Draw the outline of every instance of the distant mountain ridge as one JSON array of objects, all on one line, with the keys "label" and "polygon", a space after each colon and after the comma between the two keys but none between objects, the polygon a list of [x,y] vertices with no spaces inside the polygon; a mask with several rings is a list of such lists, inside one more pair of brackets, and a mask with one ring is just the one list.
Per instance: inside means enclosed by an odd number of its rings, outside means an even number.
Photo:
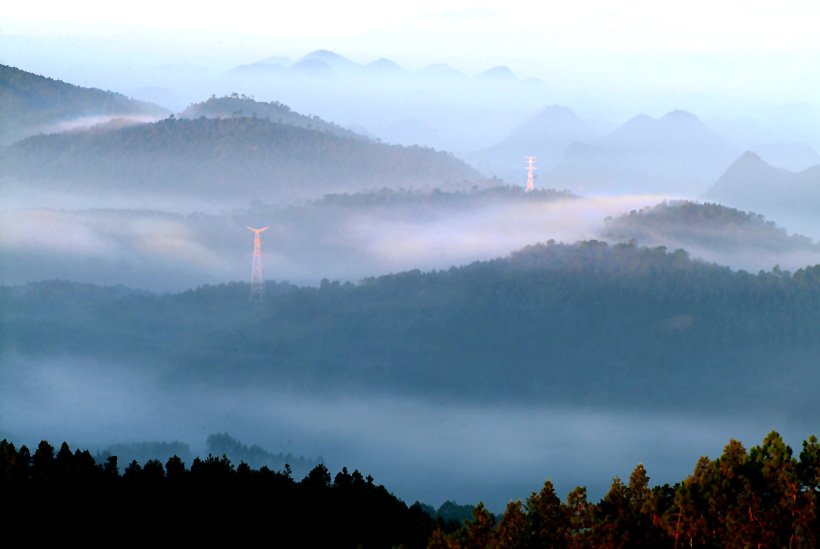
[{"label": "distant mountain ridge", "polygon": [[468,162],[487,176],[498,176],[509,182],[519,182],[526,177],[524,167],[524,156],[536,156],[535,166],[540,170],[539,174],[554,168],[561,160],[570,144],[579,141],[591,141],[598,137],[597,133],[571,110],[563,106],[554,105],[545,108],[526,120],[516,128],[505,138],[493,147],[475,153],[467,157]]},{"label": "distant mountain ridge", "polygon": [[[215,86],[222,94],[236,91],[267,101],[280,101],[300,112],[315,114],[346,127],[359,126],[375,137],[389,143],[426,146],[451,152],[463,158],[470,153],[490,147],[547,100],[554,90],[540,80],[519,78],[510,67],[498,66],[467,75],[447,64],[435,63],[420,69],[404,67],[393,59],[382,57],[361,63],[329,50],[316,50],[299,58],[291,65],[261,61],[233,68],[222,75]],[[399,121],[414,118],[433,130],[421,133],[407,129]]]},{"label": "distant mountain ridge", "polygon": [[696,116],[684,111],[675,110],[658,119],[643,115],[638,115],[607,135],[588,143],[579,143],[568,148],[564,158],[549,175],[549,185],[571,189],[576,192],[614,194],[643,193],[680,194],[693,197],[702,193],[731,163],[738,153],[737,149],[703,124]]},{"label": "distant mountain ridge", "polygon": [[[253,63],[242,65],[233,68],[228,72],[233,74],[250,73],[257,70],[261,73],[276,73],[282,75],[289,74],[287,69],[304,70],[312,70],[325,73],[329,76],[359,76],[379,73],[388,75],[405,74],[410,75],[414,74],[444,77],[465,78],[463,74],[444,63],[430,65],[417,71],[410,71],[391,59],[383,57],[368,63],[359,63],[332,51],[323,49],[318,49],[310,52],[292,62],[286,57],[274,56]],[[477,74],[473,78],[478,80],[495,81],[520,81],[509,67],[501,65],[489,68]]]},{"label": "distant mountain ridge", "polygon": [[0,65],[0,147],[45,130],[48,126],[85,117],[106,116],[143,116],[160,117],[169,114],[167,110],[156,105],[132,99],[118,93],[91,88],[81,87],[5,65]]},{"label": "distant mountain ridge", "polygon": [[820,165],[813,166],[799,172],[794,172],[773,167],[754,153],[747,151],[736,160],[703,196],[707,199],[741,208],[762,211],[769,215],[790,216],[800,214],[812,214],[816,217],[820,204]]}]

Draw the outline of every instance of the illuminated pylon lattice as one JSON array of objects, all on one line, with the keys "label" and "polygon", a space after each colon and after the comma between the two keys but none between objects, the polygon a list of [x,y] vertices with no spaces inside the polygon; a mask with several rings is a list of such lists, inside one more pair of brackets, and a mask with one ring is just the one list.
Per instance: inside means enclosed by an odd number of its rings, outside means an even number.
[{"label": "illuminated pylon lattice", "polygon": [[533,170],[538,169],[533,166],[533,163],[536,157],[525,157],[528,162],[527,170],[528,168],[528,175],[526,189],[527,193],[535,190],[534,187],[534,181]]},{"label": "illuminated pylon lattice", "polygon": [[249,300],[256,298],[261,302],[264,300],[264,284],[262,272],[261,243],[260,233],[268,229],[268,227],[257,229],[246,227],[255,233],[253,258]]}]

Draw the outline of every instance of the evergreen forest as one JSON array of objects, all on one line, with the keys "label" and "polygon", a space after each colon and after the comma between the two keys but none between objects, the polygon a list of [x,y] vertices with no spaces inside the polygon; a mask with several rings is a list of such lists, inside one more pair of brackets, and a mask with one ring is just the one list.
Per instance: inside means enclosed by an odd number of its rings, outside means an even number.
[{"label": "evergreen forest", "polygon": [[381,144],[317,128],[310,128],[253,117],[209,118],[202,116],[195,119],[169,118],[153,123],[126,126],[102,124],[84,132],[32,136],[0,150],[0,176],[27,181],[30,185],[51,191],[70,190],[79,194],[190,196],[206,195],[214,199],[241,197],[269,201],[316,198],[330,192],[359,190],[376,186],[413,186],[458,184],[481,177],[477,172],[450,154],[425,147]]},{"label": "evergreen forest", "polygon": [[724,548],[728,547],[815,548],[820,529],[817,500],[820,483],[820,447],[815,436],[808,437],[797,457],[776,432],[769,433],[760,445],[748,450],[732,439],[718,458],[700,457],[691,474],[676,484],[650,487],[648,472],[638,463],[627,482],[615,477],[608,493],[597,503],[588,500],[585,487],[576,487],[561,501],[549,479],[524,501],[511,501],[498,518],[479,503],[462,525],[438,515],[431,516],[432,507],[418,502],[409,506],[359,471],[343,469],[334,476],[320,463],[298,482],[287,465],[279,472],[264,466],[256,470],[243,461],[236,466],[226,457],[195,458],[188,469],[179,457],[128,464],[121,475],[116,455],[98,464],[88,451],[72,450],[65,442],[57,452],[43,440],[32,455],[26,445],[18,449],[5,439],[0,444],[0,489],[4,496],[4,521],[19,528],[48,523],[46,537],[95,533],[108,537],[131,529],[136,539],[147,540],[170,536],[202,542],[251,540],[271,536],[277,546],[361,548],[496,549],[561,548]]},{"label": "evergreen forest", "polygon": [[694,260],[684,251],[589,241],[566,245],[550,242],[524,248],[507,257],[440,271],[411,271],[365,279],[356,284],[324,281],[317,287],[298,287],[285,282],[267,282],[265,302],[249,302],[249,284],[233,282],[168,295],[55,280],[0,288],[0,310],[7,352],[34,359],[72,355],[93,358],[157,373],[167,384],[188,383],[218,387],[281,387],[327,394],[357,394],[362,391],[464,402],[527,402],[553,406],[568,404],[611,409],[727,411],[754,410],[765,389],[767,410],[799,414],[816,409],[817,359],[820,353],[820,267],[750,273]]}]

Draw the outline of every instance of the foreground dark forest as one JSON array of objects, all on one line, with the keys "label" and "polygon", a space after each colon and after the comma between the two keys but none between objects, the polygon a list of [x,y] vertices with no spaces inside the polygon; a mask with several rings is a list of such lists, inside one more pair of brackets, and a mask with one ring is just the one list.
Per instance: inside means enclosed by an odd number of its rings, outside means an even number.
[{"label": "foreground dark forest", "polygon": [[333,477],[324,465],[318,465],[301,481],[294,480],[288,466],[279,473],[265,467],[255,470],[243,462],[235,466],[225,457],[196,458],[188,469],[176,455],[163,464],[157,460],[129,464],[120,475],[115,455],[98,464],[87,450],[72,452],[65,442],[58,452],[44,440],[33,454],[24,445],[18,450],[6,440],[0,442],[0,489],[9,508],[3,519],[68,527],[79,533],[116,531],[125,521],[145,527],[138,535],[150,536],[154,532],[197,539],[237,538],[266,532],[275,534],[278,546],[329,547],[428,547],[432,549],[549,547],[554,548],[776,547],[815,548],[820,529],[816,500],[820,486],[820,445],[814,435],[804,442],[798,458],[774,431],[749,452],[737,441],[731,440],[720,457],[712,460],[702,456],[691,475],[678,484],[650,487],[648,472],[639,463],[626,483],[614,478],[610,491],[599,503],[588,502],[585,487],[575,488],[562,503],[548,479],[541,490],[522,501],[510,502],[499,521],[480,504],[473,509],[473,518],[459,528],[456,522],[433,518],[420,503],[409,506],[357,471],[349,473],[346,468]]}]

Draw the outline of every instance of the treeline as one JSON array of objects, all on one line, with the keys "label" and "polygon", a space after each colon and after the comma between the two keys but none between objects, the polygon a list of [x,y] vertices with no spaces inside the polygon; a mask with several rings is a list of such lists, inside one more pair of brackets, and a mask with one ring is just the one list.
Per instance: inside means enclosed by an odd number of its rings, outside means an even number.
[{"label": "treeline", "polygon": [[200,118],[191,120],[169,118],[155,123],[31,137],[0,151],[1,175],[38,182],[48,181],[48,190],[69,189],[73,192],[103,192],[198,196],[214,198],[243,196],[267,201],[293,197],[314,198],[332,191],[342,191],[388,185],[438,185],[479,178],[480,174],[450,154],[416,146],[406,147],[371,142],[258,118]]},{"label": "treeline", "polygon": [[[576,487],[562,503],[549,480],[524,501],[510,502],[499,521],[479,503],[463,526],[430,516],[430,506],[417,503],[409,507],[369,477],[343,469],[334,478],[322,464],[315,467],[302,481],[294,481],[288,467],[279,472],[263,467],[256,471],[244,462],[235,467],[226,457],[194,460],[189,470],[176,455],[164,464],[154,459],[141,466],[135,460],[119,475],[116,457],[111,457],[97,465],[87,450],[72,452],[65,442],[57,453],[43,440],[33,455],[24,445],[18,450],[6,440],[0,441],[0,486],[5,502],[15,502],[3,518],[33,524],[39,521],[55,526],[70,524],[75,531],[86,534],[137,523],[150,532],[161,530],[167,535],[184,528],[186,535],[200,540],[225,535],[256,535],[264,531],[275,533],[278,546],[384,547],[425,547],[432,549],[629,548],[709,548],[746,547],[799,549],[816,547],[820,530],[817,500],[820,487],[820,445],[814,435],[804,442],[798,457],[775,431],[748,452],[739,441],[731,440],[718,459],[700,458],[692,474],[677,484],[650,487],[648,472],[639,463],[626,483],[615,477],[608,493],[597,503],[588,501],[585,487]],[[97,502],[92,511],[79,503]],[[71,496],[72,506],[58,499]]]},{"label": "treeline", "polygon": [[0,491],[3,495],[3,523],[19,528],[39,526],[49,528],[43,534],[98,536],[122,536],[126,531],[137,538],[180,537],[193,541],[240,540],[263,535],[279,547],[389,548],[399,546],[410,548],[424,547],[434,529],[455,530],[459,524],[433,518],[418,504],[409,507],[368,476],[345,468],[333,477],[324,465],[318,465],[300,481],[295,480],[288,465],[280,472],[264,467],[255,470],[243,462],[236,466],[226,457],[195,458],[188,469],[179,457],[173,456],[164,464],[158,460],[150,460],[141,465],[133,460],[120,475],[116,456],[111,456],[98,465],[88,451],[72,450],[64,442],[57,453],[47,441],[41,442],[33,455],[25,445],[18,450],[5,439],[0,444]]},{"label": "treeline", "polygon": [[288,106],[277,101],[267,102],[256,101],[253,97],[248,97],[243,94],[232,93],[232,95],[217,98],[215,95],[203,102],[189,105],[178,117],[182,118],[193,119],[203,116],[207,118],[254,117],[263,118],[276,122],[330,133],[336,136],[367,140],[369,139],[333,123],[324,120],[317,116],[308,116],[295,112]]},{"label": "treeline", "polygon": [[268,283],[266,303],[248,303],[248,283],[229,283],[168,295],[134,293],[120,297],[115,290],[55,281],[0,289],[0,309],[7,351],[35,359],[65,353],[154,369],[169,383],[202,383],[230,387],[250,384],[315,392],[398,394],[459,401],[525,402],[636,409],[751,410],[765,386],[771,408],[801,414],[817,407],[816,383],[820,382],[820,266],[753,274],[691,260],[685,252],[591,241],[570,245],[548,243],[525,248],[506,258],[435,272],[412,271],[363,280],[358,284],[325,281],[318,287],[298,287],[285,283]]},{"label": "treeline", "polygon": [[31,73],[10,66],[0,65],[0,145],[4,145],[43,129],[45,125],[82,117],[104,115],[142,115],[163,116],[168,114],[166,110],[156,105],[131,99],[121,94],[93,88],[85,88]]},{"label": "treeline", "polygon": [[294,456],[290,452],[286,453],[281,452],[277,453],[270,452],[255,444],[249,446],[232,437],[228,433],[210,434],[206,441],[207,450],[210,454],[225,456],[232,461],[246,463],[253,468],[267,467],[276,470],[284,469],[286,464],[296,474],[304,474],[325,461],[321,455],[314,459],[303,456]]},{"label": "treeline", "polygon": [[434,189],[430,192],[423,192],[415,190],[383,188],[377,191],[354,193],[330,193],[310,204],[317,206],[334,206],[355,209],[378,207],[411,207],[426,206],[443,207],[454,206],[465,207],[479,205],[502,204],[510,200],[535,202],[577,198],[573,193],[564,190],[548,189],[538,189],[528,192],[521,186],[503,185],[500,179],[481,180],[482,186],[475,185],[469,192]]},{"label": "treeline", "polygon": [[626,483],[616,478],[607,494],[597,504],[589,502],[584,488],[573,489],[563,503],[556,495],[551,482],[547,481],[539,493],[534,493],[524,502],[510,502],[499,522],[480,505],[473,510],[473,518],[459,531],[450,535],[438,530],[432,537],[428,549],[522,549],[548,547],[553,549],[588,548],[638,548],[657,549],[687,547],[723,549],[731,547],[784,548],[815,548],[820,537],[820,517],[817,508],[820,485],[820,447],[814,435],[804,442],[798,459],[775,431],[748,452],[736,439],[729,442],[719,459],[700,458],[693,473],[679,484],[650,487],[647,473],[642,465],[637,466]]}]

